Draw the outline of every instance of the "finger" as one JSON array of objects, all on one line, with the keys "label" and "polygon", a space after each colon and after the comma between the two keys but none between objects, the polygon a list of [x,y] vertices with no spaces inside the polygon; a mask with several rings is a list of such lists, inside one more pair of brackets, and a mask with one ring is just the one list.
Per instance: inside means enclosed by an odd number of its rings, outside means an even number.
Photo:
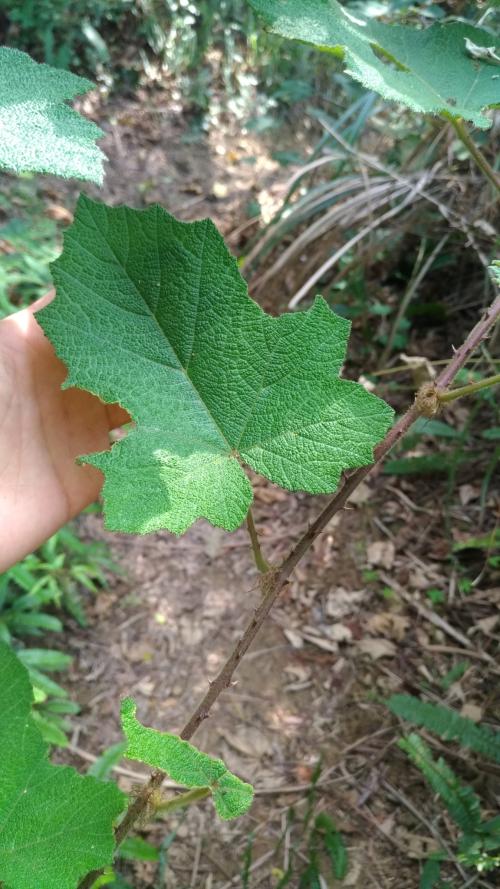
[{"label": "finger", "polygon": [[28,307],[28,310],[33,314],[43,308],[51,302],[54,298],[56,294],[55,288],[51,288],[45,295],[37,300]]},{"label": "finger", "polygon": [[[130,415],[118,404],[106,404],[105,406],[109,429],[112,430],[120,427],[131,420]],[[38,311],[42,309],[52,301],[56,294],[55,288],[51,288],[45,295],[36,301],[29,307],[29,311],[34,315]]]},{"label": "finger", "polygon": [[112,404],[110,405],[106,405],[106,409],[110,431],[118,428],[131,421],[131,418],[127,411],[118,404]]}]

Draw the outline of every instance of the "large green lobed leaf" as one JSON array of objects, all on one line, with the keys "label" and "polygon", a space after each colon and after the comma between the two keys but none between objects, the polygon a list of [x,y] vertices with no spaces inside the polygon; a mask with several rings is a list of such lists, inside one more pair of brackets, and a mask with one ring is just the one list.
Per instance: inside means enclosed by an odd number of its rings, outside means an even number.
[{"label": "large green lobed leaf", "polygon": [[219,816],[225,820],[233,819],[245,813],[252,803],[254,791],[251,785],[244,782],[228,770],[223,761],[209,756],[186,741],[173,734],[160,732],[156,730],[142,725],[136,718],[136,705],[132,698],[123,699],[121,710],[122,727],[128,742],[126,756],[163,770],[175,781],[189,788],[210,788],[215,808]]},{"label": "large green lobed leaf", "polygon": [[93,181],[100,184],[102,180],[104,155],[94,142],[104,134],[94,123],[83,118],[65,102],[94,88],[91,82],[66,71],[35,62],[25,53],[6,47],[0,47],[0,167],[17,172],[43,172]]},{"label": "large green lobed leaf", "polygon": [[434,114],[446,113],[454,117],[462,117],[482,128],[491,127],[491,121],[482,110],[500,103],[499,67],[493,61],[477,59],[467,47],[466,39],[475,47],[493,47],[496,39],[487,31],[458,22],[438,24],[422,30],[409,26],[384,24],[364,17],[357,11],[350,10],[333,0],[248,0],[276,34],[313,44],[343,57],[346,73],[386,99],[406,104],[415,111]]},{"label": "large green lobed leaf", "polygon": [[113,823],[126,805],[126,797],[115,785],[79,775],[73,768],[52,765],[47,758],[47,747],[31,715],[32,690],[27,671],[7,645],[0,642],[0,748],[2,760],[0,775],[0,880],[11,889],[75,889],[84,874],[111,863],[114,847]]},{"label": "large green lobed leaf", "polygon": [[73,226],[66,232],[63,254],[52,267],[58,297],[36,317],[70,371],[65,385],[88,389],[106,402],[118,402],[131,413],[137,427],[108,451],[82,458],[105,473],[104,490],[106,525],[113,530],[144,533],[163,528],[182,534],[199,516],[231,531],[243,522],[252,499],[252,489],[241,462],[287,489],[321,493],[335,490],[342,470],[371,463],[374,446],[384,435],[392,419],[392,409],[357,383],[338,379],[345,355],[350,323],[334,314],[320,297],[308,311],[272,318],[248,297],[247,288],[217,229],[209,220],[183,224],[157,206],[144,211],[107,207],[81,196]]}]

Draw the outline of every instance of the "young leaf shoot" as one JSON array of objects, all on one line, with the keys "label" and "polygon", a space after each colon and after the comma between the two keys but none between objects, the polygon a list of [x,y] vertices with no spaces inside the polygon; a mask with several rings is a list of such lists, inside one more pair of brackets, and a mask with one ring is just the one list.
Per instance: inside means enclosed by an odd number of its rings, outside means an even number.
[{"label": "young leaf shoot", "polygon": [[206,787],[211,791],[216,811],[221,818],[227,820],[235,818],[245,813],[251,805],[253,798],[253,789],[251,785],[244,782],[228,770],[223,761],[209,756],[175,735],[161,732],[144,726],[136,719],[136,705],[132,698],[127,698],[122,702],[121,713],[122,727],[128,742],[126,756],[144,762],[169,774],[172,779],[189,788]]}]

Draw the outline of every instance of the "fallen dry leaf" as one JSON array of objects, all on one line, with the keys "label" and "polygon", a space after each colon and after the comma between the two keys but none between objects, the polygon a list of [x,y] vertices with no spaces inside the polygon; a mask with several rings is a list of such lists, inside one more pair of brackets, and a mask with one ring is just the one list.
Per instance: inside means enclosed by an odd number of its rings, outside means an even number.
[{"label": "fallen dry leaf", "polygon": [[459,498],[461,503],[464,507],[470,502],[478,498],[481,490],[470,484],[463,484],[458,488]]},{"label": "fallen dry leaf", "polygon": [[351,629],[343,623],[337,623],[325,628],[325,631],[328,631],[328,635],[333,641],[340,642],[351,642],[353,638],[353,634]]},{"label": "fallen dry leaf", "polygon": [[424,859],[428,858],[430,854],[439,850],[438,843],[431,837],[420,835],[413,832],[403,827],[398,826],[395,831],[395,836],[404,847],[408,856],[414,859]]},{"label": "fallen dry leaf", "polygon": [[462,706],[460,713],[463,717],[469,718],[471,720],[476,723],[482,720],[483,712],[481,707],[472,703],[467,703]]},{"label": "fallen dry leaf", "polygon": [[53,220],[69,224],[73,223],[73,215],[71,211],[65,207],[59,204],[50,204],[46,211],[46,215]]},{"label": "fallen dry leaf", "polygon": [[328,651],[332,653],[337,653],[338,649],[338,643],[330,640],[318,635],[311,633],[303,632],[303,638],[307,641],[323,650]]},{"label": "fallen dry leaf", "polygon": [[407,365],[412,374],[414,384],[417,389],[424,383],[432,382],[436,376],[436,372],[433,366],[427,358],[419,356],[409,356],[401,352],[400,358],[403,363]]},{"label": "fallen dry leaf", "polygon": [[304,640],[302,636],[296,631],[292,629],[288,628],[284,628],[283,632],[285,636],[292,646],[294,648],[298,650],[304,647]]},{"label": "fallen dry leaf", "polygon": [[324,606],[324,612],[326,616],[338,620],[356,611],[358,605],[367,595],[365,590],[357,591],[347,591],[342,587],[338,587],[328,593],[326,599]]},{"label": "fallen dry leaf", "polygon": [[410,571],[408,579],[408,584],[411,588],[419,590],[426,590],[431,585],[429,579],[425,573],[422,568],[418,567]]},{"label": "fallen dry leaf", "polygon": [[290,495],[285,491],[275,486],[265,485],[254,485],[254,498],[268,505],[286,501]]},{"label": "fallen dry leaf", "polygon": [[497,625],[500,618],[500,615],[496,614],[476,621],[475,625],[474,630],[478,629],[485,634],[488,635],[494,630]]},{"label": "fallen dry leaf", "polygon": [[368,545],[367,550],[367,560],[370,565],[375,566],[381,566],[387,570],[391,568],[394,562],[395,554],[395,547],[393,541],[375,541]]},{"label": "fallen dry leaf", "polygon": [[395,644],[390,640],[382,638],[375,638],[371,639],[362,639],[357,644],[360,652],[369,655],[372,659],[377,660],[383,657],[391,657],[395,656],[397,650]]},{"label": "fallen dry leaf", "polygon": [[263,756],[272,752],[272,745],[271,741],[262,730],[252,726],[241,726],[233,732],[223,731],[220,736],[232,747],[238,752],[248,756],[260,758]]},{"label": "fallen dry leaf", "polygon": [[310,668],[306,666],[299,663],[295,663],[284,666],[284,672],[289,675],[295,679],[299,682],[304,682],[308,680],[311,676],[311,672]]},{"label": "fallen dry leaf", "polygon": [[347,503],[350,504],[360,505],[366,502],[370,498],[372,494],[372,490],[370,486],[365,482],[361,482],[357,487],[351,494],[348,499]]},{"label": "fallen dry leaf", "polygon": [[399,614],[391,612],[381,612],[371,616],[367,622],[366,629],[375,635],[381,635],[388,636],[398,641],[402,641],[409,627],[411,622],[409,618]]},{"label": "fallen dry leaf", "polygon": [[126,648],[125,654],[128,660],[134,663],[148,663],[153,659],[154,655],[150,645],[145,642],[134,642]]}]

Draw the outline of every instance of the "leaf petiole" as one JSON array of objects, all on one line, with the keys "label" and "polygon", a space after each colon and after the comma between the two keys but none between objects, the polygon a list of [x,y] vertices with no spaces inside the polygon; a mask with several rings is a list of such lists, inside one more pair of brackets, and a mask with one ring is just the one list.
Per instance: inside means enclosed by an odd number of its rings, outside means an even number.
[{"label": "leaf petiole", "polygon": [[445,391],[437,391],[437,397],[440,403],[446,403],[467,395],[474,394],[474,393],[483,389],[500,383],[500,374],[495,375],[478,381],[456,389]]},{"label": "leaf petiole", "polygon": [[247,526],[251,542],[254,559],[257,569],[263,574],[269,571],[271,567],[264,557],[262,553],[258,536],[251,509],[249,509],[247,516]]},{"label": "leaf petiole", "polygon": [[194,803],[211,795],[211,789],[208,787],[198,787],[189,790],[161,803],[155,807],[155,814],[164,816]]},{"label": "leaf petiole", "polygon": [[478,167],[484,175],[491,183],[498,192],[500,192],[500,179],[498,175],[489,163],[472,138],[463,120],[455,118],[446,114],[458,137],[463,144]]}]

